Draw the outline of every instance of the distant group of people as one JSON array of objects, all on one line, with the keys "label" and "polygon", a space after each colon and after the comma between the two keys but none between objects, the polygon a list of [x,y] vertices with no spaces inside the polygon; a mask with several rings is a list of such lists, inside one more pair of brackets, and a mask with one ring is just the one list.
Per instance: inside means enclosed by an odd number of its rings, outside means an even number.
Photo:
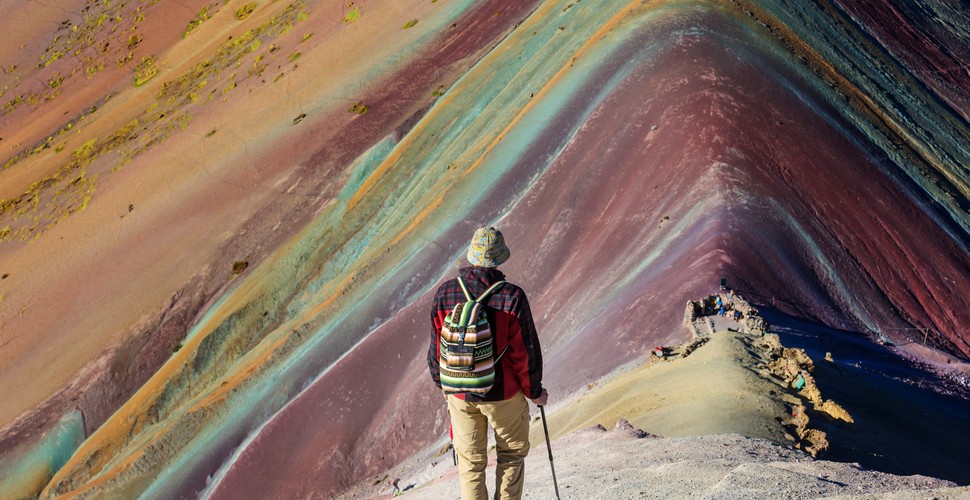
[{"label": "distant group of people", "polygon": [[[743,312],[738,309],[735,309],[733,302],[728,302],[722,297],[721,292],[713,295],[709,298],[713,303],[718,316],[725,316],[735,320],[736,321],[740,321],[745,318]],[[733,297],[733,291],[728,291],[728,298]]]}]

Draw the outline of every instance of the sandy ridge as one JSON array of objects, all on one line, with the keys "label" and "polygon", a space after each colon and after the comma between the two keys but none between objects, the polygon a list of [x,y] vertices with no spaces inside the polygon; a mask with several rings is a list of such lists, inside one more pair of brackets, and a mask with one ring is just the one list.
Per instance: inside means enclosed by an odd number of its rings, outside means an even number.
[{"label": "sandy ridge", "polygon": [[[869,498],[892,494],[901,499],[930,494],[937,498],[963,498],[970,494],[969,488],[956,488],[953,482],[921,475],[904,476],[869,470],[858,464],[814,459],[829,446],[824,432],[809,420],[808,414],[828,420],[828,425],[852,426],[854,420],[838,403],[823,398],[811,374],[814,362],[802,349],[786,348],[754,309],[739,297],[730,297],[729,308],[743,310],[741,322],[712,314],[714,296],[689,304],[684,319],[695,337],[679,347],[663,348],[666,355],[625,366],[546,408],[561,498]],[[399,488],[412,498],[458,498],[458,480],[447,437],[385,474],[344,494],[343,498],[392,497]],[[554,498],[554,487],[539,414],[533,407],[532,450],[526,462],[525,498]],[[488,484],[493,484],[495,457],[491,457]]]}]

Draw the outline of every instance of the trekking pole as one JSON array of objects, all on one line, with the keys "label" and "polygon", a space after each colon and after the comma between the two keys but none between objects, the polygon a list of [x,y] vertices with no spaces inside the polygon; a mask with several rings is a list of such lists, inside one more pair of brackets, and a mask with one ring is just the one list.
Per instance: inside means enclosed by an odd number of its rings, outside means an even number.
[{"label": "trekking pole", "polygon": [[551,444],[544,410],[544,406],[539,405],[539,407],[543,423],[543,427],[545,435],[549,457],[550,464],[556,497],[557,500],[559,500],[559,494],[555,471],[553,461],[553,455],[551,449]]},{"label": "trekking pole", "polygon": [[449,427],[450,440],[451,440],[453,456],[453,462],[456,467],[458,464],[457,458],[457,454],[456,450],[454,446],[453,427],[451,424]]}]

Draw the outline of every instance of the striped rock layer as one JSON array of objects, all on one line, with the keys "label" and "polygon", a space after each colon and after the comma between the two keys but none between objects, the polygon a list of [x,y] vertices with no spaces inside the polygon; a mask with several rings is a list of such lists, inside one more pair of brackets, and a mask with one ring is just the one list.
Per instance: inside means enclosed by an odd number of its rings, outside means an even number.
[{"label": "striped rock layer", "polygon": [[680,318],[686,301],[711,292],[722,278],[759,306],[886,341],[970,356],[970,226],[969,15],[951,2],[723,0],[642,2],[445,0],[267,2],[68,0],[55,7],[37,2],[5,2],[0,60],[0,388],[0,495],[287,497],[334,494],[401,461],[442,434],[447,416],[425,370],[431,290],[456,272],[475,227],[493,224],[502,230],[513,255],[501,269],[528,292],[544,348],[546,386],[561,393],[574,390],[617,366],[687,337]]}]

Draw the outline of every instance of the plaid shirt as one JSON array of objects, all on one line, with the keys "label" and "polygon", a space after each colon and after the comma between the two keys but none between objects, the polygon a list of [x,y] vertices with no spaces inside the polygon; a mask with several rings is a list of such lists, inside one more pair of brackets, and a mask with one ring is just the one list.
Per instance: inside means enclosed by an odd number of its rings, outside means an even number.
[{"label": "plaid shirt", "polygon": [[[459,398],[470,401],[497,401],[509,399],[521,391],[530,399],[539,397],[542,391],[542,359],[540,346],[527,297],[524,291],[516,285],[506,283],[493,292],[486,302],[486,314],[494,334],[495,354],[506,351],[497,364],[495,381],[491,390],[483,396],[471,394],[457,394]],[[440,332],[445,318],[458,303],[467,301],[457,280],[453,278],[442,284],[436,292],[431,310],[432,334],[427,360],[432,379],[437,386],[441,387],[439,375]],[[496,269],[470,266],[460,269],[459,273],[472,295],[476,298],[492,284],[505,279],[504,274]]]}]

